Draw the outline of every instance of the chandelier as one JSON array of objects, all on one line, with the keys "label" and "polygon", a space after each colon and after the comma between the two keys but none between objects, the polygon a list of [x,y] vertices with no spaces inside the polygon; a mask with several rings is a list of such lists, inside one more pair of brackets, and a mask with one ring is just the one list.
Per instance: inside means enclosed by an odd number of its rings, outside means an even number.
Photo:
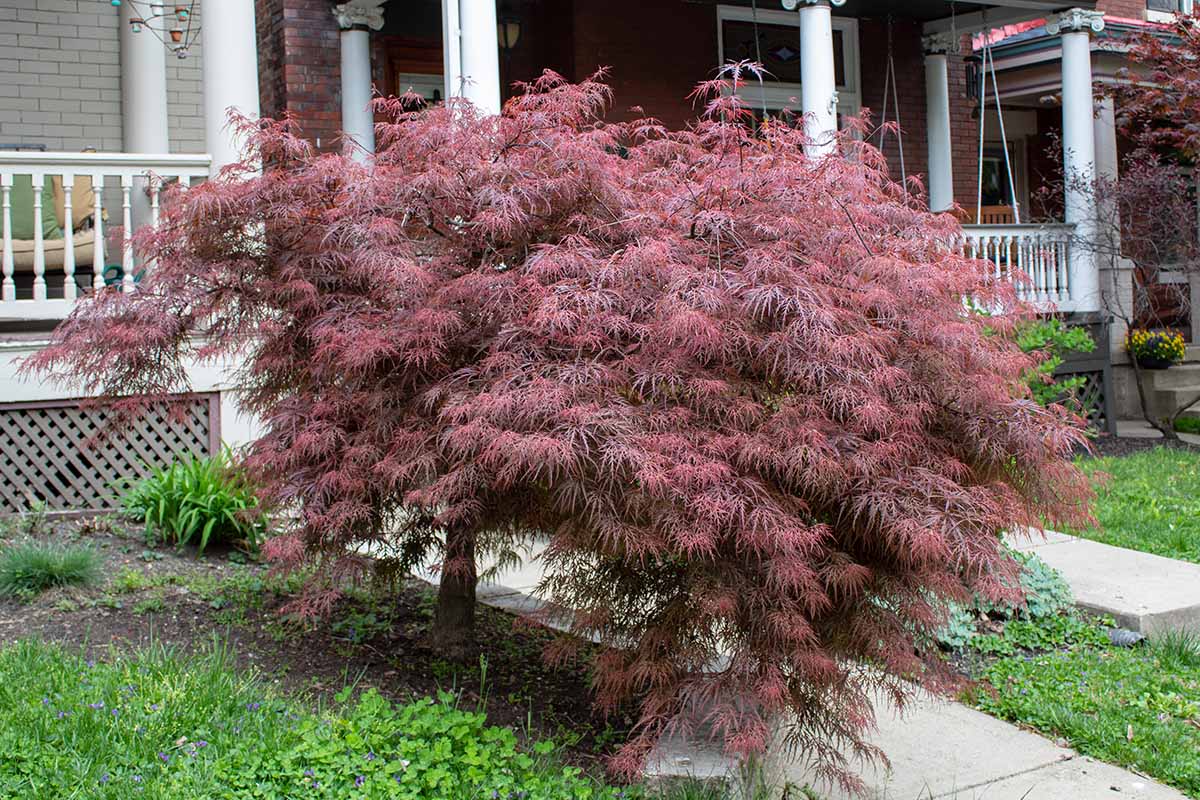
[{"label": "chandelier", "polygon": [[[185,2],[176,2],[168,11],[168,6],[159,2],[140,2],[136,0],[110,0],[110,4],[116,8],[126,3],[132,12],[128,22],[133,33],[138,34],[148,32],[174,52],[178,58],[185,59],[200,30],[199,24],[193,26],[195,0]],[[159,26],[150,24],[159,19],[170,20],[171,28],[164,30]]]}]

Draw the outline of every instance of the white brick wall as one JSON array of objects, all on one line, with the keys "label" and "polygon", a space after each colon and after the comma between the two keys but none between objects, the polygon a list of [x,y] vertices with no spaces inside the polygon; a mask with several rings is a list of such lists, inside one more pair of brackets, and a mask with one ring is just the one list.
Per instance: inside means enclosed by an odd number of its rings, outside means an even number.
[{"label": "white brick wall", "polygon": [[[0,0],[0,144],[44,144],[47,149],[77,151],[87,147],[116,152],[122,151],[119,36],[119,11],[106,0]],[[169,134],[172,152],[204,152],[200,72],[200,50],[198,40],[187,59],[181,60],[167,52]],[[199,4],[193,26],[199,22]]]}]

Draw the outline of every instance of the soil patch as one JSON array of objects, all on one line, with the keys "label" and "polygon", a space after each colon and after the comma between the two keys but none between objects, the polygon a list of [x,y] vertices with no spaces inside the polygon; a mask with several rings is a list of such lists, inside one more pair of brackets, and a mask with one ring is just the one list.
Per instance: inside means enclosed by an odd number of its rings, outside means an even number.
[{"label": "soil patch", "polygon": [[126,651],[156,643],[190,653],[222,640],[241,669],[251,669],[283,689],[327,700],[347,684],[375,688],[398,702],[448,691],[457,693],[464,708],[485,707],[490,723],[512,727],[521,735],[553,739],[566,745],[568,761],[592,769],[624,739],[633,720],[627,713],[606,717],[594,711],[586,668],[579,662],[550,667],[541,656],[546,646],[562,635],[528,620],[480,604],[477,614],[479,660],[466,664],[448,663],[424,644],[424,635],[434,610],[435,589],[413,578],[385,592],[362,588],[351,591],[319,622],[302,623],[280,612],[300,590],[300,579],[274,576],[263,565],[246,561],[235,553],[196,555],[194,551],[145,544],[144,532],[136,526],[82,520],[51,523],[35,537],[91,546],[103,555],[105,580],[95,587],[51,590],[27,602],[0,598],[0,643],[31,637],[80,649],[101,660],[111,646]]}]

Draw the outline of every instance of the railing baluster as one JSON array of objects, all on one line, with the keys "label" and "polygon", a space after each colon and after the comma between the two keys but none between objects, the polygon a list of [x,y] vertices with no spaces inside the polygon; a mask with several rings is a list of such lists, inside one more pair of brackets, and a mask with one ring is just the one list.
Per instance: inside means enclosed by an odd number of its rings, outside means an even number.
[{"label": "railing baluster", "polygon": [[92,173],[93,193],[93,286],[96,291],[102,291],[105,286],[104,276],[105,270],[105,251],[102,198],[104,187],[104,173]]},{"label": "railing baluster", "polygon": [[1040,302],[1045,302],[1048,296],[1046,277],[1037,256],[1036,238],[1026,235],[1022,239],[1026,257],[1027,269],[1035,288],[1035,298]]},{"label": "railing baluster", "polygon": [[157,176],[152,174],[148,176],[148,183],[150,191],[151,219],[152,224],[156,229],[159,225],[160,219],[160,191],[162,184],[162,180]]},{"label": "railing baluster", "polygon": [[64,172],[61,177],[63,190],[64,212],[64,299],[71,302],[77,298],[77,287],[75,277],[75,264],[73,213],[73,192],[74,174],[69,172]]},{"label": "railing baluster", "polygon": [[14,264],[12,241],[11,203],[11,192],[13,177],[12,173],[6,172],[0,176],[0,207],[3,219],[2,225],[3,229],[2,282],[0,286],[0,300],[7,302],[15,301]]},{"label": "railing baluster", "polygon": [[133,175],[123,174],[121,178],[123,219],[122,244],[122,291],[129,292],[133,291],[134,285],[134,264],[132,240],[132,214],[131,203],[133,180]]},{"label": "railing baluster", "polygon": [[1073,299],[1073,281],[1071,280],[1069,255],[1068,250],[1069,244],[1069,240],[1060,237],[1057,246],[1059,263],[1062,265],[1063,285],[1063,289],[1062,293],[1064,299]]},{"label": "railing baluster", "polygon": [[45,245],[42,227],[43,221],[43,210],[42,193],[44,189],[45,175],[36,173],[31,176],[33,199],[34,225],[33,296],[34,301],[47,299],[47,291],[45,279]]}]

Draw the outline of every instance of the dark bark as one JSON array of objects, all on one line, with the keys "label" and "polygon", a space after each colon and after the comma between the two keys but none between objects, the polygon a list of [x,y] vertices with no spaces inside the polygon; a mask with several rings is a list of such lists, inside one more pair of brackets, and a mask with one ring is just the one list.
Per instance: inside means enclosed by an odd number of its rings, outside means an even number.
[{"label": "dark bark", "polygon": [[475,561],[475,540],[473,531],[454,529],[446,533],[446,550],[438,593],[438,601],[429,638],[430,645],[436,653],[449,660],[466,661],[473,657],[476,649],[475,624],[477,569]]}]

